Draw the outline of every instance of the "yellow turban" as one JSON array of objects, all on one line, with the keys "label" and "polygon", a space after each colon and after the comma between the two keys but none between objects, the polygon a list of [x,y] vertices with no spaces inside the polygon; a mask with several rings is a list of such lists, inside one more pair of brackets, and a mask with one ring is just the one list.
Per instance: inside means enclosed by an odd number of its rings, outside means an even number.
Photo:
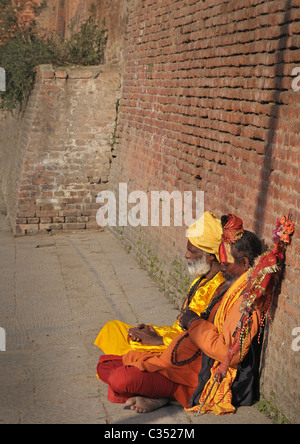
[{"label": "yellow turban", "polygon": [[216,255],[219,262],[219,248],[222,240],[222,236],[223,232],[221,222],[214,214],[209,212],[205,212],[201,218],[194,224],[189,227],[187,232],[187,236],[190,242],[196,247],[208,253]]}]

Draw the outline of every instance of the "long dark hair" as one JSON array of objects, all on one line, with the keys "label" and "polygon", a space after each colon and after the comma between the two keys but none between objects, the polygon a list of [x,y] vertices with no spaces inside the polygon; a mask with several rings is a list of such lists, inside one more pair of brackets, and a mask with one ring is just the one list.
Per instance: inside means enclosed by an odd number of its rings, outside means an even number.
[{"label": "long dark hair", "polygon": [[[247,257],[251,266],[253,266],[256,258],[262,254],[262,244],[257,235],[252,232],[245,230],[242,238],[237,241],[234,245],[235,249],[233,249],[232,255],[237,263],[243,257]],[[227,224],[228,220],[228,216],[222,216],[221,221],[223,228]],[[240,254],[236,254],[236,250],[238,253]]]}]

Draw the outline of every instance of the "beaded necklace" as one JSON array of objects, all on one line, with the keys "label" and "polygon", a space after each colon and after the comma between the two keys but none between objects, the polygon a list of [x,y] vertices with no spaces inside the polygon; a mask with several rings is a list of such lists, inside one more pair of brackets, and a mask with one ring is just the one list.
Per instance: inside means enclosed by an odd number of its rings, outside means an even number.
[{"label": "beaded necklace", "polygon": [[[175,345],[173,350],[171,354],[171,363],[176,366],[180,367],[186,365],[187,365],[192,362],[199,357],[202,353],[200,349],[190,358],[182,361],[178,361],[177,356],[178,358],[178,349],[180,345],[183,341],[185,339],[189,336],[188,332],[180,338]],[[229,285],[224,284],[226,285],[222,285],[217,296],[214,298],[206,309],[201,315],[201,319],[205,319],[206,320],[208,319],[211,312],[215,305],[222,299],[224,295],[227,291],[229,287]]]},{"label": "beaded necklace", "polygon": [[176,344],[172,352],[171,357],[171,363],[176,366],[180,367],[186,365],[187,365],[192,362],[200,356],[202,352],[200,349],[190,358],[182,361],[178,361],[177,356],[179,346],[183,341],[183,340],[189,336],[189,334],[187,333],[181,337]]}]

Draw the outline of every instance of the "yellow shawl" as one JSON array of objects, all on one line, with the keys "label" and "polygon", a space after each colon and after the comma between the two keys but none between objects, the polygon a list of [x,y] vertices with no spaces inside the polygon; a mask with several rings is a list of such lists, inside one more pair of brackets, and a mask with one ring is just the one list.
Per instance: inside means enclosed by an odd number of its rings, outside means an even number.
[{"label": "yellow shawl", "polygon": [[[133,326],[119,321],[112,321],[107,323],[100,332],[94,344],[99,347],[105,354],[123,355],[132,350],[149,353],[160,354],[167,348],[174,339],[183,332],[178,320],[171,326],[159,326],[151,325],[155,330],[157,334],[163,337],[164,344],[160,346],[152,346],[128,340],[128,334],[127,330]],[[208,281],[203,283],[197,290],[192,300],[189,305],[190,309],[199,315],[204,311],[214,295],[225,279],[220,271],[215,277]],[[194,285],[198,279],[198,278],[191,284]]]}]

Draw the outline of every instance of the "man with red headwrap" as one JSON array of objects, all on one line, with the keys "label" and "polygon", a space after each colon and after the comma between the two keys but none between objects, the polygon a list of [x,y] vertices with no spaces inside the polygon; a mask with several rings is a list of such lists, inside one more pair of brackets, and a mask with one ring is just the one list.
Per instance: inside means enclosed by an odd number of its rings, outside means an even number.
[{"label": "man with red headwrap", "polygon": [[[222,259],[221,268],[225,277],[232,285],[222,298],[215,298],[203,315],[199,316],[187,309],[181,318],[181,325],[185,331],[175,339],[163,353],[155,356],[151,354],[132,351],[123,356],[114,358],[114,369],[101,358],[98,365],[98,376],[109,385],[109,399],[113,402],[126,402],[127,406],[139,413],[146,413],[167,404],[172,399],[176,399],[186,408],[194,407],[197,397],[195,393],[199,387],[198,376],[203,364],[204,357],[208,357],[214,361],[222,362],[230,347],[233,334],[241,315],[239,310],[243,299],[242,294],[247,285],[247,277],[249,268],[253,266],[255,258],[261,254],[261,243],[255,234],[244,230],[242,220],[232,214],[222,217],[223,234],[221,247],[219,252]],[[213,411],[217,414],[233,413],[231,386],[237,374],[237,367],[241,359],[240,352],[233,357],[229,371],[218,390],[214,395],[218,401]],[[254,310],[250,327],[251,333],[243,345],[242,358],[246,356],[250,346],[251,338],[255,337],[258,331],[261,313]]]},{"label": "man with red headwrap", "polygon": [[[222,259],[221,269],[227,281],[231,283],[230,287],[222,298],[216,297],[200,317],[188,308],[180,319],[181,325],[185,331],[175,339],[162,354],[156,355],[132,351],[121,357],[115,357],[113,370],[110,362],[108,366],[101,357],[98,366],[98,374],[100,379],[109,385],[109,399],[113,402],[122,402],[139,413],[149,412],[166,404],[172,399],[177,399],[186,409],[194,406],[198,399],[199,380],[198,376],[204,362],[207,357],[213,361],[222,362],[232,342],[232,337],[241,315],[239,310],[243,298],[242,294],[247,285],[247,277],[249,268],[253,266],[255,258],[261,254],[261,243],[254,233],[244,230],[242,220],[233,215],[222,216],[223,236],[219,253]],[[237,367],[241,358],[240,353],[233,356],[230,369],[215,395],[218,400],[214,410],[215,414],[233,413],[231,386],[237,374]],[[246,356],[252,339],[256,336],[260,321],[260,311],[254,311],[252,316],[251,333],[243,345],[242,358]]]}]

